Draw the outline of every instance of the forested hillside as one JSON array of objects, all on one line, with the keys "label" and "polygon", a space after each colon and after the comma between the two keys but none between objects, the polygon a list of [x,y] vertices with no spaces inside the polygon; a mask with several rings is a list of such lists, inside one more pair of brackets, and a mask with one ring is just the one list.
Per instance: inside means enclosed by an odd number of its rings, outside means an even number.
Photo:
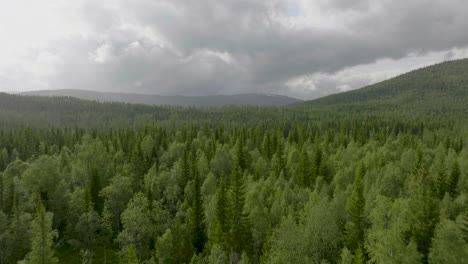
[{"label": "forested hillside", "polygon": [[424,111],[431,114],[463,114],[468,115],[468,111],[466,106],[468,103],[468,73],[468,59],[461,59],[463,60],[451,61],[419,69],[379,83],[356,90],[328,96],[304,103],[304,107],[311,108],[332,110],[345,112],[351,109],[358,112],[375,111],[380,111],[385,109],[393,114],[398,111],[411,111],[417,113]]},{"label": "forested hillside", "polygon": [[[24,263],[305,263],[465,263],[468,258],[468,125],[466,115],[466,90],[462,86],[448,85],[443,92],[459,99],[453,104],[443,98],[439,101],[427,96],[409,112],[404,100],[413,101],[415,97],[400,95],[391,100],[383,83],[372,87],[382,87],[377,100],[341,102],[338,95],[333,103],[318,106],[322,101],[288,108],[262,107],[235,107],[204,109],[134,105],[118,103],[100,103],[69,98],[48,98],[0,94],[0,264]],[[422,72],[418,71],[389,81],[416,76]],[[392,107],[384,104],[393,99]]]},{"label": "forested hillside", "polygon": [[177,106],[200,107],[242,106],[283,106],[301,102],[301,100],[285,96],[264,94],[248,94],[226,95],[198,96],[165,96],[149,94],[116,93],[104,92],[99,92],[84,90],[44,90],[40,91],[21,92],[21,95],[43,96],[54,97],[71,97],[102,102],[119,102],[135,104],[158,105]]}]

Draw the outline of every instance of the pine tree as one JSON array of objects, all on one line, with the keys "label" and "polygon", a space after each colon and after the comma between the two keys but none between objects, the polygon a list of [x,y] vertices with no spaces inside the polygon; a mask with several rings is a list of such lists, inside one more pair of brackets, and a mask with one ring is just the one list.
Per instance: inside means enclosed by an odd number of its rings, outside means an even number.
[{"label": "pine tree", "polygon": [[94,205],[94,210],[98,213],[102,211],[103,205],[103,201],[100,195],[99,194],[101,190],[100,178],[97,170],[96,169],[92,169],[89,182],[89,192],[92,204]]},{"label": "pine tree", "polygon": [[353,191],[351,195],[348,200],[347,209],[348,214],[350,219],[346,225],[345,229],[347,247],[352,251],[356,250],[361,247],[364,240],[364,233],[366,226],[366,221],[364,213],[365,203],[363,178],[365,174],[365,169],[362,163],[357,165],[353,186]]},{"label": "pine tree", "polygon": [[235,263],[239,260],[242,253],[243,252],[251,253],[253,246],[251,229],[248,217],[244,212],[244,208],[245,200],[243,176],[241,171],[238,165],[235,165],[232,171],[231,176],[230,214],[231,222],[230,239],[231,249],[234,255]]},{"label": "pine tree", "polygon": [[298,175],[297,173],[298,178],[297,180],[299,185],[303,187],[310,187],[312,183],[311,182],[311,169],[310,167],[308,155],[306,150],[304,150],[301,156],[301,157],[298,169]]},{"label": "pine tree", "polygon": [[242,136],[241,136],[238,142],[237,146],[236,161],[238,164],[241,170],[244,171],[248,168],[248,162],[247,151],[245,147],[245,141],[244,141]]},{"label": "pine tree", "polygon": [[137,192],[142,189],[141,186],[142,185],[144,176],[147,172],[149,168],[140,146],[140,140],[138,140],[136,144],[134,146],[131,156],[131,162],[133,170],[134,182],[133,181],[134,191]]},{"label": "pine tree", "polygon": [[458,194],[458,183],[460,176],[460,170],[459,165],[457,161],[455,161],[452,166],[452,168],[449,179],[448,178],[447,189],[448,191],[452,197],[456,197]]},{"label": "pine tree", "polygon": [[181,174],[179,180],[179,189],[183,192],[191,176],[191,168],[190,164],[189,149],[187,145],[186,147],[181,158]]},{"label": "pine tree", "polygon": [[37,215],[33,222],[32,226],[32,230],[33,234],[31,241],[31,251],[26,255],[25,263],[38,264],[51,264],[58,263],[58,259],[54,255],[53,244],[53,240],[54,234],[52,230],[52,213],[48,213],[43,205],[40,205],[38,210]]},{"label": "pine tree", "polygon": [[262,148],[264,156],[266,157],[268,161],[270,161],[274,153],[273,154],[273,150],[271,146],[272,145],[271,141],[272,143],[271,137],[269,133],[265,133],[267,134],[264,136],[263,144],[262,142]]},{"label": "pine tree", "polygon": [[437,168],[437,175],[435,184],[435,188],[436,194],[439,199],[443,199],[444,196],[447,189],[447,179],[445,163],[443,159],[440,162],[440,163]]},{"label": "pine tree", "polygon": [[356,250],[353,260],[353,264],[365,264],[366,262],[366,257],[364,251],[365,250],[361,247]]},{"label": "pine tree", "polygon": [[135,247],[133,244],[128,247],[125,253],[122,257],[123,257],[123,261],[122,262],[126,264],[139,264],[140,262],[136,253]]},{"label": "pine tree", "polygon": [[323,161],[323,154],[321,149],[317,144],[314,154],[313,158],[312,173],[311,184],[315,184],[315,182],[318,176],[322,176],[320,175],[322,171],[321,169]]},{"label": "pine tree", "polygon": [[203,252],[205,244],[207,239],[206,234],[206,230],[204,220],[204,214],[203,201],[200,188],[201,188],[200,180],[198,170],[196,166],[193,166],[193,179],[194,183],[193,185],[194,191],[193,189],[192,212],[192,221],[193,229],[192,244],[198,254]]},{"label": "pine tree", "polygon": [[410,201],[412,204],[412,208],[413,224],[411,229],[411,233],[416,242],[418,249],[423,255],[423,262],[426,263],[431,245],[431,240],[433,236],[435,227],[438,217],[438,212],[436,208],[436,204],[432,195],[433,185],[429,178],[425,168],[422,164],[422,159],[418,159],[415,164],[412,177],[413,177],[410,188]]},{"label": "pine tree", "polygon": [[[281,172],[286,173],[285,169],[286,165],[286,159],[284,153],[284,148],[282,142],[278,142],[276,153],[276,156],[278,160],[278,164],[276,174],[276,175],[280,176]],[[286,177],[287,179],[287,175],[285,175]]]},{"label": "pine tree", "polygon": [[221,178],[216,197],[215,214],[213,236],[212,240],[214,241],[224,248],[227,246],[227,241],[226,241],[229,230],[230,229],[228,216],[229,200],[228,202],[227,192],[228,188],[225,183],[223,178],[222,180]]}]

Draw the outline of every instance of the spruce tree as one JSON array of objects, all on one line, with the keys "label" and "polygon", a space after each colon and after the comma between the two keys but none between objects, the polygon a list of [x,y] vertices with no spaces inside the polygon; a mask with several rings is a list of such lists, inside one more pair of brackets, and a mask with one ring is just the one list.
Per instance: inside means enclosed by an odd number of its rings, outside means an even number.
[{"label": "spruce tree", "polygon": [[435,185],[435,190],[436,194],[439,199],[443,199],[444,196],[447,189],[447,179],[445,163],[443,159],[442,159],[439,164],[437,168],[437,175]]},{"label": "spruce tree", "polygon": [[362,246],[364,239],[364,233],[366,226],[366,219],[364,213],[365,203],[363,178],[365,174],[365,169],[363,164],[358,164],[355,175],[354,180],[353,187],[353,191],[351,195],[348,200],[347,209],[348,215],[350,220],[346,223],[345,231],[347,247],[352,251],[356,250]]},{"label": "spruce tree", "polygon": [[354,256],[352,264],[365,264],[366,262],[366,257],[364,251],[365,250],[361,247],[357,249]]},{"label": "spruce tree", "polygon": [[141,188],[143,181],[144,176],[147,172],[149,168],[140,146],[140,140],[138,140],[133,149],[131,156],[131,162],[133,170],[134,181],[133,184],[134,188],[134,192],[138,192]]},{"label": "spruce tree", "polygon": [[103,201],[101,196],[100,195],[101,188],[100,179],[97,169],[92,169],[88,185],[89,185],[89,192],[92,203],[96,212],[102,212],[103,205]]},{"label": "spruce tree", "polygon": [[311,184],[315,184],[315,182],[318,176],[320,176],[321,172],[321,169],[323,161],[323,154],[321,148],[320,148],[317,143],[313,158],[312,171],[312,173]]},{"label": "spruce tree", "polygon": [[189,149],[187,145],[183,152],[183,154],[181,158],[181,174],[179,180],[179,189],[183,192],[190,178],[191,170],[189,152],[190,154]]},{"label": "spruce tree", "polygon": [[230,234],[230,238],[231,250],[234,256],[234,261],[237,262],[240,258],[242,252],[246,252],[250,254],[252,251],[253,245],[251,228],[248,217],[244,212],[245,198],[243,176],[240,167],[236,164],[233,169],[231,175],[230,212],[231,227]]},{"label": "spruce tree", "polygon": [[310,167],[308,155],[306,150],[305,149],[302,153],[298,169],[298,175],[297,173],[298,178],[297,180],[299,185],[303,187],[311,187],[311,169]]},{"label": "spruce tree", "polygon": [[33,222],[32,228],[31,251],[26,255],[25,263],[38,264],[51,264],[58,263],[58,259],[54,255],[53,244],[53,240],[54,234],[52,230],[52,213],[48,213],[43,205],[40,205],[36,216]]},{"label": "spruce tree", "polygon": [[413,177],[410,189],[410,200],[412,207],[413,224],[411,228],[411,234],[415,240],[419,251],[423,254],[423,262],[426,263],[431,245],[431,240],[433,236],[435,227],[438,217],[438,213],[434,199],[432,189],[433,191],[433,185],[429,178],[425,168],[422,164],[422,159],[418,159],[415,164],[412,177]]},{"label": "spruce tree", "polygon": [[[286,168],[286,159],[284,153],[284,148],[282,142],[283,141],[279,141],[277,146],[276,155],[276,156],[278,160],[278,164],[276,173],[278,176],[282,173],[280,172],[286,173],[285,166]],[[287,175],[285,175],[286,177],[287,179]]]},{"label": "spruce tree", "polygon": [[228,213],[229,203],[227,195],[228,186],[226,186],[224,179],[221,179],[216,195],[215,215],[213,232],[213,236],[212,240],[217,243],[225,249],[228,244],[226,240],[230,228],[229,224]]},{"label": "spruce tree", "polygon": [[452,166],[452,168],[449,179],[448,178],[447,189],[448,191],[452,197],[456,197],[458,194],[458,183],[460,176],[460,170],[459,165],[457,161],[455,161]]},{"label": "spruce tree", "polygon": [[248,162],[247,151],[245,147],[245,140],[244,142],[242,135],[239,140],[238,140],[236,157],[236,161],[242,171],[245,171],[248,167]]},{"label": "spruce tree", "polygon": [[197,254],[202,253],[207,239],[206,234],[206,230],[204,220],[204,214],[203,201],[201,191],[201,187],[199,175],[197,167],[193,165],[193,189],[192,212],[192,225],[193,231],[192,240],[192,244],[195,249]]}]

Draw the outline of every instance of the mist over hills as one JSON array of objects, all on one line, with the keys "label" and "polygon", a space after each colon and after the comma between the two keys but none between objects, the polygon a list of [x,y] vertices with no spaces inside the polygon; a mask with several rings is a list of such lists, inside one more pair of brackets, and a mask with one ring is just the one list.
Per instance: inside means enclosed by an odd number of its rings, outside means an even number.
[{"label": "mist over hills", "polygon": [[48,96],[51,97],[71,97],[88,100],[93,100],[101,102],[120,102],[134,104],[157,105],[180,106],[203,107],[240,106],[283,106],[301,102],[302,100],[280,95],[260,94],[248,94],[226,95],[194,96],[167,96],[148,94],[124,93],[99,92],[87,90],[66,90],[49,90],[33,91],[20,93],[20,95]]},{"label": "mist over hills", "polygon": [[[90,128],[108,128],[140,125],[147,121],[214,121],[230,120],[237,122],[256,124],[263,121],[285,120],[289,122],[318,121],[329,120],[374,119],[389,118],[410,122],[422,120],[444,122],[453,122],[457,120],[466,120],[468,113],[468,60],[464,59],[435,65],[416,70],[388,80],[359,89],[304,102],[299,100],[282,96],[253,94],[237,95],[190,97],[180,96],[167,96],[109,93],[103,93],[75,90],[44,91],[23,93],[19,95],[0,93],[0,127],[26,126],[39,127],[62,126],[80,126]],[[165,105],[148,105],[160,103]]]}]

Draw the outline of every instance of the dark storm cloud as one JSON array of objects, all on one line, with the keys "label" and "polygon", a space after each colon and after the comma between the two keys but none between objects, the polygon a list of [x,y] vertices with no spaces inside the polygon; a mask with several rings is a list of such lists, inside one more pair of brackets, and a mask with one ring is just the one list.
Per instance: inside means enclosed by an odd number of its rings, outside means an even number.
[{"label": "dark storm cloud", "polygon": [[[60,58],[62,62],[57,74],[47,77],[47,81],[52,88],[70,88],[167,94],[185,94],[194,95],[224,93],[267,92],[291,95],[304,98],[311,98],[367,84],[376,77],[358,74],[359,78],[340,79],[340,71],[357,65],[373,63],[382,58],[404,59],[410,54],[424,54],[434,51],[450,52],[452,48],[468,46],[467,18],[468,2],[460,0],[362,1],[335,0],[331,1],[269,0],[200,0],[196,1],[174,0],[140,0],[128,1],[113,0],[102,2],[89,1],[80,8],[80,15],[90,29],[87,35],[78,35],[48,44],[48,50]],[[306,81],[319,73],[330,77]],[[295,89],[290,86],[291,80],[306,78],[295,83]],[[291,4],[296,11],[289,12]],[[297,88],[301,85],[312,85],[308,87]]]}]

